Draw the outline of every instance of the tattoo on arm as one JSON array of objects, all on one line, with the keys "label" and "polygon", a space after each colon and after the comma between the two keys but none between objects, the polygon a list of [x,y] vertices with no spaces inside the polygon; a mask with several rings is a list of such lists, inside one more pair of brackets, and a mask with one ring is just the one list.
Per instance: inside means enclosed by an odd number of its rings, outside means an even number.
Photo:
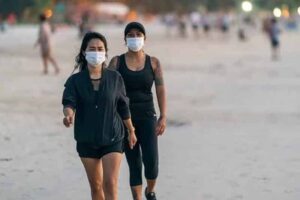
[{"label": "tattoo on arm", "polygon": [[164,85],[163,75],[161,66],[159,60],[156,59],[157,66],[156,67],[155,72],[154,70],[155,78],[155,84],[156,86],[160,86]]}]

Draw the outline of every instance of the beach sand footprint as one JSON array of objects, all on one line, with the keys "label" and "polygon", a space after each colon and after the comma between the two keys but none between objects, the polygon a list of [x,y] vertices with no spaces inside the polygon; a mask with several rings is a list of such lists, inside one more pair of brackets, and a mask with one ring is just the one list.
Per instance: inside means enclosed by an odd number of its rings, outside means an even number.
[{"label": "beach sand footprint", "polygon": [[9,162],[13,160],[12,158],[0,158],[0,162]]},{"label": "beach sand footprint", "polygon": [[167,122],[168,126],[173,127],[179,127],[186,126],[190,124],[190,122],[186,121],[181,121],[173,119],[171,119],[167,120]]}]

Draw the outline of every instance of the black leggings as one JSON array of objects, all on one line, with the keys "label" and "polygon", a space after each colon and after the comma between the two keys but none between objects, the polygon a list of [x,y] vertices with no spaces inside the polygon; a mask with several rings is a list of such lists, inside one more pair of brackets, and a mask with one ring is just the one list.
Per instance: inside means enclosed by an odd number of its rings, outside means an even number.
[{"label": "black leggings", "polygon": [[145,169],[145,175],[146,179],[156,179],[158,175],[158,164],[159,160],[158,155],[158,147],[157,136],[155,132],[156,122],[156,117],[147,119],[139,120],[133,120],[133,124],[135,128],[135,132],[137,137],[137,142],[133,149],[130,149],[128,143],[127,138],[126,140],[127,144],[125,146],[125,153],[129,168],[130,174],[130,186],[142,185],[142,161]]}]

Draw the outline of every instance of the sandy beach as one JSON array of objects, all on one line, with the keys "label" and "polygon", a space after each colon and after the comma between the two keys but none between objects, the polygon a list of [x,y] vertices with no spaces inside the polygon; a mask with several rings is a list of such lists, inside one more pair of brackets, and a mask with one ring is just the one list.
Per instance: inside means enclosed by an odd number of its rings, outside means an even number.
[{"label": "sandy beach", "polygon": [[[269,42],[259,30],[251,32],[251,38],[246,43],[239,42],[234,31],[225,42],[217,35],[196,40],[191,37],[179,40],[176,36],[166,38],[164,27],[157,24],[146,25],[147,35],[146,50],[149,54],[159,58],[163,66],[168,99],[168,125],[165,135],[159,138],[160,160],[160,173],[156,190],[158,199],[167,200],[300,200],[300,77],[299,56],[300,32],[283,32],[282,37],[281,59],[277,62],[271,61]],[[73,137],[73,128],[67,129],[61,124],[63,119],[61,100],[64,82],[73,70],[75,56],[78,52],[80,41],[75,27],[60,28],[53,36],[54,44],[54,54],[62,70],[58,76],[54,75],[54,69],[49,67],[50,75],[42,75],[42,64],[39,54],[39,49],[33,47],[37,36],[37,26],[14,26],[5,33],[0,34],[0,200],[85,200],[90,198],[90,192],[84,169],[77,154]],[[105,25],[95,29],[107,36],[109,48],[109,57],[120,54],[126,50],[123,38],[123,26]],[[128,177],[128,167],[124,156],[121,169],[119,187],[119,200],[131,200]]]}]

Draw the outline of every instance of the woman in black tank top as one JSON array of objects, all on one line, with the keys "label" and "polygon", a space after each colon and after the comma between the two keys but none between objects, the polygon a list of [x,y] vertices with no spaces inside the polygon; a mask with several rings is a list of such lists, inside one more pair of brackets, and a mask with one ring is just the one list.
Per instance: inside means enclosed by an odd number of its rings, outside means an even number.
[{"label": "woman in black tank top", "polygon": [[[156,180],[158,176],[158,151],[157,136],[161,135],[164,133],[166,125],[166,98],[161,65],[158,59],[154,57],[151,57],[144,52],[143,47],[146,36],[146,33],[143,25],[137,22],[131,22],[126,27],[124,31],[124,37],[128,50],[126,53],[119,56],[114,57],[109,64],[109,68],[117,70],[123,76],[127,94],[130,100],[130,108],[132,120],[136,130],[135,131],[138,141],[133,149],[126,148],[129,145],[125,145],[125,152],[130,172],[130,183],[133,199],[138,200],[142,200],[142,163],[144,164],[145,172],[145,177],[147,181],[147,185],[145,189],[145,195],[148,200],[156,200],[155,188]],[[157,121],[156,113],[154,107],[152,89],[153,83],[155,83],[156,94],[160,112],[160,116]]]}]

